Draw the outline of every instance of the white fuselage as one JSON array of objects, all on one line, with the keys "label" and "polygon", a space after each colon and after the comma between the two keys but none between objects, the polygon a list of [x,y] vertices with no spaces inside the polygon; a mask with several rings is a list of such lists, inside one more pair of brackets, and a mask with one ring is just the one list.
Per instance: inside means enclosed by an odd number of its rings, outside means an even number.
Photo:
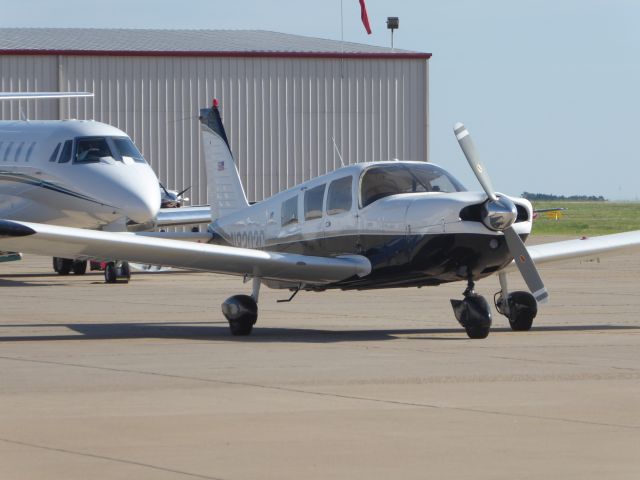
[{"label": "white fuselage", "polygon": [[102,229],[117,224],[121,230],[128,221],[140,224],[152,224],[159,210],[160,196],[157,176],[139,153],[127,135],[119,129],[99,122],[69,120],[65,121],[0,121],[0,218],[83,228]]}]

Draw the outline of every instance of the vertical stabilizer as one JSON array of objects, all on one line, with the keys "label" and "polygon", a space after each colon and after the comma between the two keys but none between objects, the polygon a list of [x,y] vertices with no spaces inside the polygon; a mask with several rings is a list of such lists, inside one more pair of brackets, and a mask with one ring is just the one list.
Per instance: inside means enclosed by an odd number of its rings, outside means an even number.
[{"label": "vertical stabilizer", "polygon": [[206,165],[208,189],[208,199],[211,209],[212,221],[247,207],[248,203],[235,162],[233,158],[218,108],[217,100],[214,100],[212,108],[200,109],[201,136]]}]

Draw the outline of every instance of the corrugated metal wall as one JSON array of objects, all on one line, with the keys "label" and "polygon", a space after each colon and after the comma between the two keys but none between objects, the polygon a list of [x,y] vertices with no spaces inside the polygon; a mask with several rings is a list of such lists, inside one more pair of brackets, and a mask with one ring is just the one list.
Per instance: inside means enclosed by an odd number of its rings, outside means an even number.
[{"label": "corrugated metal wall", "polygon": [[[193,186],[190,195],[193,204],[206,202],[206,179],[199,138],[198,112],[215,97],[219,99],[226,128],[250,200],[259,200],[302,181],[340,166],[340,161],[333,144],[333,137],[346,163],[396,158],[427,160],[427,62],[419,59],[228,58],[218,57],[56,56],[44,57],[0,56],[1,90],[86,90],[95,92],[94,100],[59,100],[61,118],[94,119],[117,126],[131,135],[167,187],[177,189]],[[51,100],[38,105],[29,100],[29,118],[58,118],[58,101]],[[3,102],[2,119],[19,118],[18,102]]]}]

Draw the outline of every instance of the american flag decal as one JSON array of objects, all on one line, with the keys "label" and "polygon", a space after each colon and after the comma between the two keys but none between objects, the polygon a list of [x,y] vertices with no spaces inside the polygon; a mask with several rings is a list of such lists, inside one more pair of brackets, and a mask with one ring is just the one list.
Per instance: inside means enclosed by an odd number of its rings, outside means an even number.
[{"label": "american flag decal", "polygon": [[225,167],[224,165],[224,161],[218,161],[217,166],[217,170],[220,171],[224,171]]}]

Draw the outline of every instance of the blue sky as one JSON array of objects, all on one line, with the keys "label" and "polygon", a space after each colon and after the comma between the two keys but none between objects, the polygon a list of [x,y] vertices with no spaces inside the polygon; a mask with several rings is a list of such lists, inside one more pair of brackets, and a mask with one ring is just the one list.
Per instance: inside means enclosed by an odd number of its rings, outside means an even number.
[{"label": "blue sky", "polygon": [[[457,120],[466,123],[498,190],[517,195],[523,191],[599,195],[612,199],[640,200],[640,164],[636,136],[640,119],[640,2],[632,0],[433,0],[366,0],[373,34],[367,35],[360,21],[359,0],[343,0],[344,38],[348,41],[387,46],[391,43],[385,23],[387,16],[399,16],[401,25],[394,39],[397,48],[434,53],[430,63],[430,117],[431,159],[456,175],[470,188],[478,188],[453,136],[452,126]],[[149,0],[90,2],[74,0],[24,0],[4,3],[0,27],[195,28],[262,29],[334,39],[340,39],[340,0],[308,1],[279,0],[185,1]]]}]

